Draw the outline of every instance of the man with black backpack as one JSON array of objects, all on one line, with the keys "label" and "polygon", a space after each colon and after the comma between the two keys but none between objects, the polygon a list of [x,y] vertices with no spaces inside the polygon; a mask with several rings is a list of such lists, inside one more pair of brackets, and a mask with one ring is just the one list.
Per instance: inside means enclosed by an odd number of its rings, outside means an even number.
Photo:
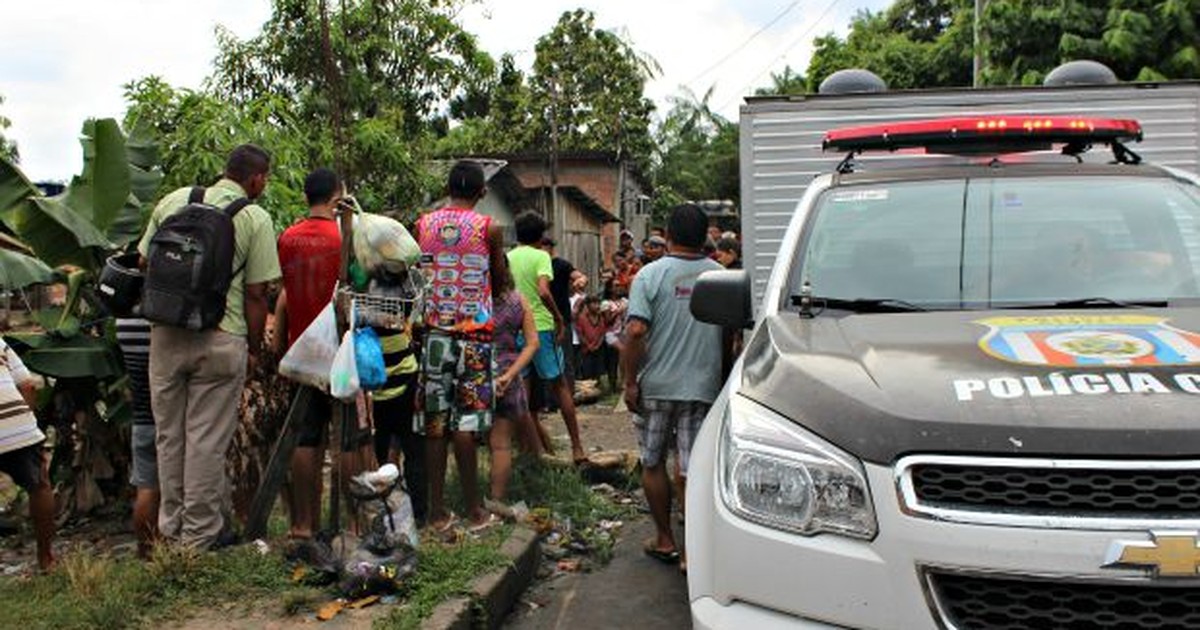
[{"label": "man with black backpack", "polygon": [[281,277],[272,219],[264,209],[250,202],[264,193],[271,159],[263,149],[246,143],[231,151],[223,178],[211,187],[182,188],[167,195],[155,208],[138,249],[147,268],[141,314],[152,323],[149,376],[155,421],[161,503],[159,513],[160,536],[168,541],[202,549],[213,548],[225,524],[222,509],[228,485],[225,475],[226,455],[237,425],[239,405],[248,368],[262,349],[267,311],[267,284]]}]

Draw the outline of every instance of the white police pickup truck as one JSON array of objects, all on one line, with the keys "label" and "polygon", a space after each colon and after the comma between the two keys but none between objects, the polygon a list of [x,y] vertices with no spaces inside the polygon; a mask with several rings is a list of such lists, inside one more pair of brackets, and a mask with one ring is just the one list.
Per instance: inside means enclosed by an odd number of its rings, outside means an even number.
[{"label": "white police pickup truck", "polygon": [[[743,353],[694,446],[688,476],[686,541],[692,614],[697,628],[1001,628],[1200,628],[1200,215],[1200,185],[1194,174],[1143,163],[1128,144],[1141,139],[1141,127],[1132,120],[1062,116],[980,116],[880,124],[828,132],[823,146],[848,156],[837,170],[810,183],[787,228]],[[706,273],[696,284],[691,309],[700,320],[739,328],[752,320],[750,280],[743,271]],[[952,156],[925,166],[863,171],[874,151],[925,152]]]}]

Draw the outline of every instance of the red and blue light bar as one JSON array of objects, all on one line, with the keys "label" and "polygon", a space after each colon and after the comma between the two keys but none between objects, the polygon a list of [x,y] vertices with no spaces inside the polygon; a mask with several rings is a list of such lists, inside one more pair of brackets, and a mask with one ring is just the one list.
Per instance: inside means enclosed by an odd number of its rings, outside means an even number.
[{"label": "red and blue light bar", "polygon": [[1143,134],[1139,122],[1127,119],[1107,119],[1072,116],[976,116],[893,123],[836,129],[828,132],[822,142],[823,149],[840,151],[893,150],[912,148],[925,148],[927,152],[967,152],[973,149],[1024,150],[1057,143],[1106,144],[1128,140],[1141,141]]}]

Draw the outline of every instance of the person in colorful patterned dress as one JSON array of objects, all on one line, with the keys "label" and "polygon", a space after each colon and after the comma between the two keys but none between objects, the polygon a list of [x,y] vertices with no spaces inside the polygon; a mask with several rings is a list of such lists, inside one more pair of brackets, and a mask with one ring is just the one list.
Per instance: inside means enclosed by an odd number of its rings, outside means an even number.
[{"label": "person in colorful patterned dress", "polygon": [[429,281],[429,296],[425,305],[425,338],[421,364],[416,423],[426,436],[430,492],[429,524],[440,533],[452,527],[456,517],[445,508],[444,495],[448,441],[452,441],[471,528],[483,528],[498,520],[483,507],[477,483],[476,434],[487,432],[492,423],[494,403],[492,360],[493,303],[492,274],[497,258],[503,256],[503,231],[489,217],[474,210],[475,204],[486,194],[486,184],[482,169],[476,162],[460,161],[451,168],[447,186],[449,205],[423,215],[417,222],[416,236],[422,252],[421,266]]},{"label": "person in colorful patterned dress", "polygon": [[[495,421],[489,436],[491,455],[491,499],[504,503],[512,468],[511,439],[514,426],[522,435],[522,442],[539,458],[542,454],[541,443],[530,411],[521,373],[534,359],[539,344],[533,312],[525,298],[516,288],[505,258],[500,256],[492,270],[494,311],[494,349],[496,357],[496,371],[495,388],[497,399]],[[519,348],[517,339],[522,333],[530,342]]]}]

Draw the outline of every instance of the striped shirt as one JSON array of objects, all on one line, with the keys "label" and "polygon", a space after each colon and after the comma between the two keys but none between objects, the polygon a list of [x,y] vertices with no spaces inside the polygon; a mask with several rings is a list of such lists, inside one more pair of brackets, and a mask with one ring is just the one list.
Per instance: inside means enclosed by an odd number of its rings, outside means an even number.
[{"label": "striped shirt", "polygon": [[5,453],[38,444],[46,438],[38,427],[35,416],[26,403],[17,385],[33,380],[31,375],[16,353],[4,341],[0,340],[0,403],[0,453]]},{"label": "striped shirt", "polygon": [[149,321],[138,318],[123,318],[116,320],[116,335],[130,383],[132,398],[132,410],[133,424],[142,425],[154,425],[154,418],[151,410],[150,391],[148,373],[151,329]]},{"label": "striped shirt", "polygon": [[375,401],[384,401],[394,399],[405,393],[407,387],[413,384],[419,367],[409,333],[376,327],[375,331],[379,337],[385,363],[387,379],[384,386],[372,393]]}]

